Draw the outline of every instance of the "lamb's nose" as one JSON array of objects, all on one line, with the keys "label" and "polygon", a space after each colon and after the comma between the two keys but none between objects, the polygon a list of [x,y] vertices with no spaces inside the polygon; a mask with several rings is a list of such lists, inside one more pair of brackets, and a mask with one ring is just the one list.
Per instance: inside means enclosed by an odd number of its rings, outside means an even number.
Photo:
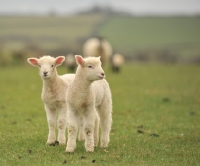
[{"label": "lamb's nose", "polygon": [[105,74],[103,73],[100,74],[103,76],[105,76]]},{"label": "lamb's nose", "polygon": [[46,76],[48,72],[44,72],[42,73]]}]

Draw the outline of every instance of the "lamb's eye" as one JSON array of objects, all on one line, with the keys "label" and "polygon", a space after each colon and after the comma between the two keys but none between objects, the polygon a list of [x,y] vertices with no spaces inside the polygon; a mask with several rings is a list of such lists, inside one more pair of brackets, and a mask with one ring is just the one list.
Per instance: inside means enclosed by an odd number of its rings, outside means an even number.
[{"label": "lamb's eye", "polygon": [[37,65],[40,67],[41,67],[41,65]]},{"label": "lamb's eye", "polygon": [[87,67],[89,68],[93,68],[92,65],[88,65]]},{"label": "lamb's eye", "polygon": [[52,68],[54,65],[51,65]]}]

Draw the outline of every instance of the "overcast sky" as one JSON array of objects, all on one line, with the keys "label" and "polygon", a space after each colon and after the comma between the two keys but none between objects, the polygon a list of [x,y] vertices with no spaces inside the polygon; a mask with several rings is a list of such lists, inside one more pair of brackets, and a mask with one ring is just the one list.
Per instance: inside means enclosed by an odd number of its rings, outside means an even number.
[{"label": "overcast sky", "polygon": [[95,5],[104,6],[110,6],[117,10],[130,12],[134,14],[144,14],[148,13],[153,14],[193,14],[200,13],[200,0],[70,0],[72,1],[66,0],[0,0],[0,14],[13,13],[38,13],[42,14],[47,13],[51,11],[54,11],[60,14],[72,14],[78,12],[76,11],[84,10],[91,7]]}]

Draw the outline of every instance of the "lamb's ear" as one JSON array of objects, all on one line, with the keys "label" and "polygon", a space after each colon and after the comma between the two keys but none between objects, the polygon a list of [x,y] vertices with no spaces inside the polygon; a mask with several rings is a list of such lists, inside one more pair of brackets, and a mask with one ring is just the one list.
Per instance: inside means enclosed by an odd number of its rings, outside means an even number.
[{"label": "lamb's ear", "polygon": [[81,55],[75,55],[75,57],[77,64],[83,66],[84,64],[84,60]]},{"label": "lamb's ear", "polygon": [[101,56],[96,57],[99,59],[101,65],[102,65],[101,58]]},{"label": "lamb's ear", "polygon": [[29,58],[27,59],[28,63],[35,67],[38,67],[38,59],[36,58]]},{"label": "lamb's ear", "polygon": [[65,57],[63,56],[59,56],[55,58],[55,65],[58,66],[62,64],[65,60]]}]

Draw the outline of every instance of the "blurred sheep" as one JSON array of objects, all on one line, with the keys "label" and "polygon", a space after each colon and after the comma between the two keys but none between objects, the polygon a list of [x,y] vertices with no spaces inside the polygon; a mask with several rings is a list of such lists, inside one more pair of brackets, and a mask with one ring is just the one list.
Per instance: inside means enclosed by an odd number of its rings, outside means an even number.
[{"label": "blurred sheep", "polygon": [[100,37],[93,37],[95,38],[91,38],[86,41],[83,46],[83,51],[84,57],[88,57],[91,56],[96,57],[100,56],[101,58],[102,65],[104,65],[109,62],[110,57],[111,59],[112,51],[112,47],[110,43],[104,38]]},{"label": "blurred sheep", "polygon": [[117,53],[116,53],[112,56],[111,63],[112,70],[115,74],[116,73],[120,72],[121,68],[123,65],[125,61],[123,56],[121,54]]},{"label": "blurred sheep", "polygon": [[65,59],[65,64],[69,72],[74,72],[77,66],[75,59],[75,57],[73,53],[71,53],[67,55]]}]

